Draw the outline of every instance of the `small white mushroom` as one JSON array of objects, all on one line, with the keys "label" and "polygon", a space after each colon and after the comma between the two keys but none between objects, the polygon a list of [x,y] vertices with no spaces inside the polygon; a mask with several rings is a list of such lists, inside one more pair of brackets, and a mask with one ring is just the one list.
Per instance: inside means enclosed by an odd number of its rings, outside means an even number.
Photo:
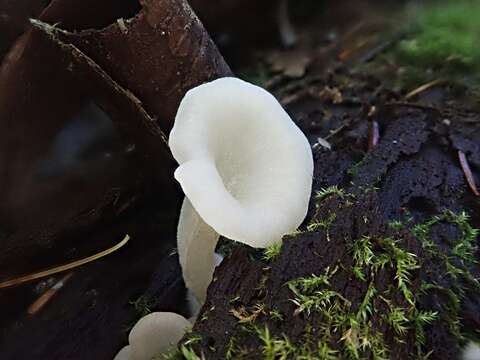
[{"label": "small white mushroom", "polygon": [[[190,313],[191,314],[189,319],[188,320],[193,324],[194,324],[201,309],[202,305],[190,289],[187,289],[187,302]],[[215,268],[220,265],[223,260],[223,256],[217,253],[214,253],[214,268]]]},{"label": "small white mushroom", "polygon": [[174,173],[186,196],[181,210],[177,236],[179,256],[185,282],[200,302],[204,302],[207,288],[212,279],[214,267],[214,251],[219,235],[238,241],[256,248],[263,248],[281,240],[282,236],[296,229],[306,216],[312,186],[313,162],[311,149],[307,139],[274,97],[264,89],[235,78],[223,78],[199,86],[187,92],[180,105],[169,140],[169,145],[174,157],[180,165]]},{"label": "small white mushroom", "polygon": [[180,340],[191,326],[190,322],[182,316],[175,313],[167,312],[155,312],[147,315],[140,319],[131,330],[129,336],[129,344],[119,351],[114,360],[150,360],[155,357],[162,355]]},{"label": "small white mushroom", "polygon": [[463,351],[462,360],[480,360],[480,346],[475,343],[471,341],[470,341]]}]

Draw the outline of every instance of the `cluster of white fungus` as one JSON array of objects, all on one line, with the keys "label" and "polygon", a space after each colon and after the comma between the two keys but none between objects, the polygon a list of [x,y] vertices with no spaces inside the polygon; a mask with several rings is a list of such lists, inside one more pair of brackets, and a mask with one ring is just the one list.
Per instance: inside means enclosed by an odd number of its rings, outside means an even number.
[{"label": "cluster of white fungus", "polygon": [[[193,297],[190,301],[198,309],[205,301],[207,289],[212,279],[214,268],[220,261],[214,252],[220,235],[256,248],[264,248],[281,240],[282,236],[295,230],[305,218],[311,193],[313,170],[313,161],[311,149],[307,139],[274,97],[264,89],[236,78],[223,78],[195,87],[187,92],[179,107],[169,139],[169,146],[179,165],[174,175],[185,193],[178,226],[177,245],[182,273],[187,287]],[[165,351],[169,344],[175,344],[183,336],[190,323],[180,315],[168,313],[155,313],[142,318],[132,330],[129,337],[130,344],[118,354],[116,360],[146,360]]]}]

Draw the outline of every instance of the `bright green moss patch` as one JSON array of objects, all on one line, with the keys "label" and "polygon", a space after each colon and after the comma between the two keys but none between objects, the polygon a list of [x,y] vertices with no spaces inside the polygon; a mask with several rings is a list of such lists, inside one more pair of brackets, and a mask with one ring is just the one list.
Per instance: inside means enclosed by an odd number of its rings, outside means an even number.
[{"label": "bright green moss patch", "polygon": [[480,14],[480,1],[458,1],[422,10],[418,20],[418,29],[413,38],[401,41],[399,45],[399,57],[411,65],[441,69],[447,68],[452,71],[462,71],[480,67],[480,49],[477,44],[480,39],[480,28],[478,24],[478,14]]},{"label": "bright green moss patch", "polygon": [[[392,329],[395,343],[404,344],[413,340],[414,350],[409,354],[412,358],[430,359],[433,352],[427,348],[427,330],[438,321],[447,323],[450,334],[463,344],[467,335],[461,325],[461,304],[466,295],[466,286],[475,288],[479,283],[468,270],[475,262],[476,240],[480,232],[469,224],[469,216],[463,212],[457,213],[447,210],[416,226],[411,230],[422,245],[425,252],[420,259],[406,248],[403,238],[399,234],[388,237],[375,237],[365,236],[347,243],[347,249],[352,258],[352,274],[358,280],[368,284],[359,304],[332,287],[336,276],[348,270],[341,265],[325,268],[322,274],[290,280],[287,285],[293,295],[290,300],[296,305],[295,314],[309,319],[313,316],[321,316],[323,326],[315,330],[315,343],[305,339],[301,346],[292,346],[288,338],[273,338],[264,333],[262,340],[267,340],[264,351],[272,356],[302,356],[306,359],[326,358],[367,359],[389,359],[392,353],[383,335],[386,328]],[[425,263],[442,263],[448,275],[453,277],[453,286],[448,288],[430,278],[431,283],[423,282],[420,291],[414,290],[412,283],[417,274],[426,271]],[[458,230],[458,234],[448,253],[443,253],[431,237],[434,227],[441,224],[454,225]],[[425,307],[424,300],[432,290],[438,292],[442,303],[439,307]],[[377,280],[388,273],[392,274],[394,282],[386,289],[381,289]],[[389,228],[399,230],[411,228],[411,219],[404,223],[393,223]],[[319,196],[320,201],[330,195],[344,197],[333,188]],[[320,226],[328,230],[329,226]]]},{"label": "bright green moss patch", "polygon": [[480,49],[478,45],[480,40],[480,28],[479,24],[480,2],[476,1],[461,0],[426,6],[418,11],[418,18],[413,32],[408,38],[401,41],[395,49],[395,56],[400,65],[405,66],[405,71],[402,75],[404,83],[412,85],[436,79],[440,77],[457,81],[466,82],[471,84],[480,82]]},{"label": "bright green moss patch", "polygon": [[[428,352],[424,351],[425,340],[425,328],[438,319],[438,313],[433,310],[423,310],[418,305],[422,293],[414,294],[411,287],[412,272],[421,268],[416,255],[403,248],[401,240],[388,237],[382,238],[364,237],[351,242],[348,246],[353,262],[353,275],[362,282],[369,283],[358,306],[330,287],[340,270],[340,265],[333,268],[327,267],[322,274],[293,280],[286,283],[293,294],[292,302],[297,306],[296,313],[309,318],[314,313],[322,317],[322,328],[317,331],[318,343],[315,348],[315,355],[324,350],[333,357],[349,359],[388,359],[391,354],[380,329],[391,328],[399,343],[405,343],[412,334],[416,345],[416,353],[410,355],[420,358],[428,358]],[[385,290],[379,290],[376,286],[376,279],[383,272],[392,272],[395,282]],[[399,293],[403,299],[398,298]]]}]

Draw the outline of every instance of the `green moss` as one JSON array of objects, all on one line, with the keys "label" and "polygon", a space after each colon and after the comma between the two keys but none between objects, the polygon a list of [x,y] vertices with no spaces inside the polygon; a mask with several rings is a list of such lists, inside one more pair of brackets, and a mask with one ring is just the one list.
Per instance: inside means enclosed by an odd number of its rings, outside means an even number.
[{"label": "green moss", "polygon": [[411,274],[412,271],[419,268],[416,257],[416,255],[405,250],[398,246],[398,241],[389,238],[381,239],[381,246],[386,250],[395,266],[395,279],[397,282],[398,287],[401,291],[406,301],[413,306],[414,304],[414,296],[409,287]]},{"label": "green moss", "polygon": [[279,321],[283,321],[284,319],[284,317],[278,309],[273,309],[269,311],[270,318],[273,320]]},{"label": "green moss", "polygon": [[[425,341],[424,328],[436,318],[437,313],[433,311],[424,311],[417,308],[417,296],[411,288],[412,273],[420,267],[415,254],[404,249],[401,245],[401,240],[390,238],[373,238],[365,236],[348,244],[348,248],[353,260],[352,267],[353,274],[360,280],[364,282],[368,281],[368,286],[358,306],[354,306],[353,300],[345,298],[342,294],[330,287],[332,279],[339,270],[338,266],[333,269],[327,267],[323,274],[294,280],[287,283],[294,296],[292,301],[297,307],[296,313],[308,317],[314,312],[322,317],[323,326],[317,335],[320,341],[317,345],[317,352],[320,348],[337,349],[339,353],[332,356],[349,359],[389,359],[389,351],[382,334],[374,329],[382,329],[386,325],[394,331],[398,343],[405,343],[411,334],[418,338],[418,346],[417,357],[424,357],[423,346]],[[392,269],[396,285],[381,293],[375,286],[375,279],[379,272],[388,268]],[[388,311],[378,315],[376,305],[380,300],[388,304]],[[399,304],[398,293],[402,295],[403,299]],[[337,342],[337,347],[331,347],[332,342]],[[342,334],[339,340],[334,334]],[[401,306],[403,301],[408,306]]]},{"label": "green moss", "polygon": [[205,360],[204,354],[198,355],[192,347],[193,345],[198,343],[202,340],[201,337],[190,332],[187,336],[187,340],[184,341],[182,345],[173,347],[171,350],[159,357],[152,359],[153,360],[162,360],[160,359],[167,360]]},{"label": "green moss", "polygon": [[267,326],[262,329],[257,329],[258,336],[262,343],[261,347],[262,349],[263,359],[266,360],[286,359],[290,356],[295,353],[295,348],[286,336],[283,336],[283,338],[276,338],[271,336],[269,330]]},{"label": "green moss", "polygon": [[144,296],[141,296],[134,301],[130,301],[129,304],[133,306],[136,314],[136,317],[139,319],[151,313],[152,312],[152,308],[156,305],[155,301]]},{"label": "green moss", "polygon": [[184,345],[183,344],[180,348],[180,351],[182,355],[185,360],[205,360],[205,358],[203,355],[199,356],[191,347],[188,347]]},{"label": "green moss", "polygon": [[[269,360],[284,360],[288,359],[303,360],[316,360],[320,359],[325,360],[331,360],[338,359],[339,351],[332,349],[327,342],[317,341],[312,333],[313,332],[311,326],[307,325],[300,341],[297,343],[292,342],[287,336],[283,335],[280,337],[271,335],[268,326],[266,325],[262,328],[255,326],[254,330],[261,342],[262,359]],[[238,359],[237,355],[234,357]]]},{"label": "green moss", "polygon": [[480,28],[478,24],[478,14],[480,14],[480,1],[460,0],[425,6],[418,11],[419,15],[412,35],[399,43],[394,53],[397,60],[400,64],[405,66],[404,81],[412,86],[440,77],[457,80],[461,77],[468,77],[476,82],[480,81],[480,48],[478,44],[480,40]]},{"label": "green moss", "polygon": [[266,248],[263,253],[263,260],[269,262],[273,261],[274,259],[280,255],[282,247],[282,240],[278,242],[273,244]]},{"label": "green moss", "polygon": [[422,350],[424,346],[426,341],[425,336],[425,327],[432,324],[436,320],[439,318],[438,313],[434,311],[421,311],[415,310],[414,314],[412,319],[414,324],[416,335],[415,339],[415,343],[417,348],[417,354],[422,354],[423,352]]},{"label": "green moss", "polygon": [[350,250],[354,263],[353,271],[355,275],[358,279],[362,281],[366,281],[366,276],[363,270],[363,266],[370,266],[374,258],[372,242],[370,237],[365,236],[360,239],[355,241],[350,246]]},{"label": "green moss", "polygon": [[330,196],[335,195],[340,197],[343,198],[345,197],[346,193],[343,189],[338,188],[338,186],[334,185],[336,186],[332,186],[325,188],[321,188],[321,190],[316,192],[315,199],[319,202]]},{"label": "green moss", "polygon": [[326,219],[316,220],[315,220],[311,222],[307,225],[307,231],[313,232],[321,230],[328,230],[332,224],[333,224],[336,219],[336,214],[334,213],[330,213]]},{"label": "green moss", "polygon": [[347,174],[351,177],[354,178],[356,177],[360,168],[364,165],[365,161],[365,160],[363,157],[362,159],[355,163],[347,170]]},{"label": "green moss", "polygon": [[406,312],[404,308],[400,307],[392,306],[389,311],[384,317],[387,323],[393,328],[397,335],[403,336],[408,332],[408,327],[409,319]]},{"label": "green moss", "polygon": [[[446,300],[439,303],[442,310],[439,314],[439,318],[447,322],[451,334],[456,337],[459,342],[464,342],[465,336],[461,328],[461,304],[466,295],[466,291],[467,287],[474,289],[480,289],[480,284],[478,280],[473,277],[468,269],[477,262],[473,255],[476,251],[476,247],[475,243],[479,233],[478,230],[473,228],[469,222],[469,216],[464,212],[456,214],[449,210],[445,210],[442,214],[434,216],[429,220],[413,227],[412,231],[417,238],[421,241],[426,254],[426,260],[439,264],[444,266],[446,276],[450,277],[448,289],[436,282],[444,280],[441,278],[422,284],[422,290],[425,294],[434,291]],[[456,239],[451,251],[441,249],[434,241],[431,237],[432,228],[442,223],[456,225],[461,235]],[[419,321],[428,322],[428,316],[423,315],[419,317]],[[423,344],[420,337],[418,347]]]},{"label": "green moss", "polygon": [[[456,214],[450,210],[446,210],[441,214],[435,216],[424,223],[416,225],[412,229],[413,234],[420,239],[424,248],[430,255],[443,258],[450,273],[454,276],[459,273],[464,273],[465,271],[452,264],[453,261],[458,262],[467,267],[477,262],[474,256],[476,249],[476,240],[479,235],[479,230],[472,227],[469,222],[469,217],[467,213],[463,212]],[[431,240],[430,235],[432,227],[442,222],[449,223],[457,226],[461,234],[454,245],[449,255],[440,250],[438,246]]]},{"label": "green moss", "polygon": [[395,220],[388,223],[388,226],[392,229],[398,231],[399,231],[404,228],[404,224],[399,220]]},{"label": "green moss", "polygon": [[291,301],[298,306],[297,313],[305,312],[308,316],[312,310],[321,311],[325,310],[326,307],[330,306],[333,299],[348,302],[347,300],[342,297],[339,293],[332,290],[324,289],[324,287],[330,285],[330,280],[338,270],[338,266],[332,269],[328,266],[322,275],[313,275],[307,278],[301,278],[290,281],[286,284],[296,297]]}]

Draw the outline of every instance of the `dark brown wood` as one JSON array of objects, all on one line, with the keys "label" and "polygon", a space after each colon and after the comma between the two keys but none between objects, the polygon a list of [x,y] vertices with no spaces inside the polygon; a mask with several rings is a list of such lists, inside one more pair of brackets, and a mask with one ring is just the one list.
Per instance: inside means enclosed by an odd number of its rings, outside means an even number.
[{"label": "dark brown wood", "polygon": [[[136,7],[129,3],[119,7],[119,13],[111,12],[112,4],[96,8],[93,17],[89,1],[55,0],[39,17],[43,20],[33,22],[34,28],[22,37],[11,50],[0,71],[0,241],[4,249],[0,257],[0,272],[5,278],[67,260],[61,258],[84,231],[90,231],[101,223],[105,225],[124,210],[153,192],[163,194],[166,200],[177,201],[172,174],[174,164],[166,144],[166,138],[172,125],[178,104],[187,90],[206,81],[232,74],[201,24],[184,0],[144,1],[138,13],[131,14]],[[55,137],[71,118],[91,102],[100,107],[114,124],[120,135],[118,147],[123,150],[108,163],[100,161],[94,167],[47,181],[39,181],[36,173],[38,165],[47,154]],[[56,23],[61,23],[71,29],[99,27],[103,30],[89,30],[76,34],[58,29]],[[35,255],[50,247],[55,249],[49,260],[31,261]],[[132,18],[123,20],[127,31],[116,22],[109,25],[104,23],[122,14],[130,14]]]},{"label": "dark brown wood", "polygon": [[17,38],[28,29],[29,25],[28,19],[32,17],[38,16],[47,4],[48,0],[0,0],[0,63],[7,52]]},{"label": "dark brown wood", "polygon": [[153,115],[162,129],[167,135],[173,124],[173,120],[180,101],[186,91],[197,85],[216,78],[231,75],[231,71],[219,53],[215,45],[199,20],[186,1],[170,0],[155,1],[151,0],[141,0],[143,8],[134,18],[118,21],[100,30],[87,30],[74,33],[52,29],[62,42],[73,44],[95,62],[121,85],[135,94],[142,102],[147,112]]}]

